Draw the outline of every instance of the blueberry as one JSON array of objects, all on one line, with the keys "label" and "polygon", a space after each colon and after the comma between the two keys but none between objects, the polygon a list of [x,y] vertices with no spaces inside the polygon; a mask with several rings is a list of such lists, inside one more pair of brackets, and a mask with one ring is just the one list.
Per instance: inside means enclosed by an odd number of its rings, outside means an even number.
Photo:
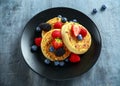
[{"label": "blueberry", "polygon": [[35,31],[39,33],[40,31],[41,33],[41,28],[40,27],[36,27]]},{"label": "blueberry", "polygon": [[54,65],[57,66],[59,65],[59,61],[54,61]]},{"label": "blueberry", "polygon": [[54,47],[52,46],[50,46],[49,50],[50,52],[54,52]]},{"label": "blueberry", "polygon": [[61,22],[65,23],[67,20],[67,18],[66,17],[62,17]]},{"label": "blueberry", "polygon": [[56,50],[55,53],[56,56],[61,56],[65,54],[65,50],[62,48],[60,48]]},{"label": "blueberry", "polygon": [[31,51],[34,52],[35,52],[39,49],[38,48],[36,45],[32,45],[31,47]]},{"label": "blueberry", "polygon": [[73,22],[77,22],[77,20],[75,19],[73,19]]},{"label": "blueberry", "polygon": [[49,59],[45,59],[44,62],[46,64],[50,64],[50,60]]},{"label": "blueberry", "polygon": [[92,14],[96,14],[97,12],[98,11],[94,8],[92,12]]},{"label": "blueberry", "polygon": [[101,11],[103,11],[107,8],[105,7],[107,6],[103,5],[102,4]]},{"label": "blueberry", "polygon": [[65,62],[69,62],[69,59],[65,59]]},{"label": "blueberry", "polygon": [[41,23],[39,26],[42,30],[47,31],[51,30],[51,25],[47,23]]},{"label": "blueberry", "polygon": [[60,67],[61,66],[64,66],[65,62],[64,64],[64,61],[63,61],[59,62]]},{"label": "blueberry", "polygon": [[80,33],[77,37],[78,40],[82,40],[82,35]]},{"label": "blueberry", "polygon": [[62,16],[60,15],[58,15],[58,18],[62,18]]}]

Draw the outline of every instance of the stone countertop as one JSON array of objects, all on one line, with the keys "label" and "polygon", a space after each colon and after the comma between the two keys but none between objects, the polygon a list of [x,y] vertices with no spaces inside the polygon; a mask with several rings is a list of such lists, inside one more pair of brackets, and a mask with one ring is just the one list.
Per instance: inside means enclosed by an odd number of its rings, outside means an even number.
[{"label": "stone countertop", "polygon": [[[0,0],[0,86],[120,86],[120,37],[120,17],[119,19],[120,13],[120,1],[118,0],[115,1],[111,0]],[[73,8],[79,10],[84,13],[92,19],[96,24],[99,29],[102,39],[102,48],[101,52],[100,57],[95,65],[88,72],[77,78],[71,80],[61,81],[56,81],[50,80],[40,76],[35,73],[30,69],[28,67],[25,63],[20,52],[20,50],[18,46],[20,45],[20,38],[25,25],[33,16],[41,11],[53,7],[68,7]],[[103,4],[104,4],[108,7],[105,11],[101,12],[100,9]],[[96,8],[98,12],[94,15],[91,15],[92,8]]]}]

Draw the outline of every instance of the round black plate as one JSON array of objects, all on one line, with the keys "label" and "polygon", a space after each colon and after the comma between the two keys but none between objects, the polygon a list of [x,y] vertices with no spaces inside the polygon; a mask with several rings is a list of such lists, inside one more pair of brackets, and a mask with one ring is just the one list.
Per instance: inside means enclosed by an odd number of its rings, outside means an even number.
[{"label": "round black plate", "polygon": [[[56,7],[58,8],[54,8],[48,9],[39,13],[32,18],[27,24],[25,27],[23,34],[21,38],[21,50],[25,61],[33,71],[37,73],[50,79],[57,80],[64,80],[73,78],[81,75],[86,72],[94,65],[98,58],[100,54],[101,48],[101,39],[100,34],[98,30],[98,29],[93,21],[88,17],[84,14],[79,11],[78,11],[74,9],[62,7]],[[50,19],[57,16],[57,15],[61,15],[68,18],[68,20],[70,20],[77,19],[79,23],[80,23],[87,28],[90,33],[92,37],[92,44],[88,52],[81,56],[81,62],[76,64],[71,65],[67,65],[63,67],[56,67],[47,65],[43,62],[42,58],[44,58],[44,57],[41,51],[38,55],[38,53],[31,53],[30,49],[32,44],[33,44],[34,31],[35,29],[41,22],[45,22]]]}]

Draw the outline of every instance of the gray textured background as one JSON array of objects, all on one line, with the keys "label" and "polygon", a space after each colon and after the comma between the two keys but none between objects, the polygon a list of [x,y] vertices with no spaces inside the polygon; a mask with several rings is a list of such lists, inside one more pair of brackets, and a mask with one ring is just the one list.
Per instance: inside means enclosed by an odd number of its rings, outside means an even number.
[{"label": "gray textured background", "polygon": [[[0,0],[0,86],[120,86],[120,35],[120,0],[68,0]],[[49,80],[36,74],[28,68],[28,67],[23,60],[19,47],[21,34],[25,25],[33,16],[41,11],[52,7],[70,7],[81,11],[87,15],[95,22],[98,27],[102,37],[102,43],[103,45],[100,57],[97,62],[91,70],[80,77],[76,78],[72,80],[62,81],[55,81]],[[107,8],[104,12],[99,11],[102,4],[106,4]],[[95,15],[91,15],[91,12],[93,8],[96,8],[99,12]]]}]

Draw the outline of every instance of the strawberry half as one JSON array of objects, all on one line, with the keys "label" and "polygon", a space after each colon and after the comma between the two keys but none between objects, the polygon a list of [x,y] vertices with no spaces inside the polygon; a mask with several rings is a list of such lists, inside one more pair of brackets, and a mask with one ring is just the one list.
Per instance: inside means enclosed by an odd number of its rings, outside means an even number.
[{"label": "strawberry half", "polygon": [[53,47],[56,49],[61,48],[63,45],[63,43],[61,39],[57,38],[53,40],[52,43]]},{"label": "strawberry half", "polygon": [[63,24],[62,22],[56,22],[53,27],[56,29],[61,29],[61,28]]},{"label": "strawberry half", "polygon": [[40,46],[42,39],[41,37],[37,37],[39,38],[35,38],[34,41],[34,42],[36,46]]},{"label": "strawberry half", "polygon": [[79,35],[80,31],[80,30],[79,26],[75,25],[72,25],[71,30],[72,34],[76,37]]},{"label": "strawberry half", "polygon": [[76,54],[72,53],[71,54],[69,60],[70,62],[75,63],[80,62],[80,56]]},{"label": "strawberry half", "polygon": [[54,30],[52,33],[52,37],[55,38],[61,38],[61,31],[58,30]]},{"label": "strawberry half", "polygon": [[81,28],[80,33],[82,36],[83,37],[85,37],[87,35],[87,31],[83,28]]}]

